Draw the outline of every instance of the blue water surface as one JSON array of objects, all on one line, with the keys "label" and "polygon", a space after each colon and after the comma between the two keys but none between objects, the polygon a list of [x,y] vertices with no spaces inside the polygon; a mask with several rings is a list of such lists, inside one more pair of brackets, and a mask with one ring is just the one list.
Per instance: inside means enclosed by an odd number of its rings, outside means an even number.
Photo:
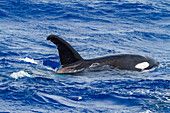
[{"label": "blue water surface", "polygon": [[[81,112],[90,113],[96,113],[100,112],[111,113],[130,113],[134,112],[149,113],[153,112],[164,113],[170,112],[170,4],[169,0],[83,0],[0,0],[0,112],[23,112],[54,113],[63,113],[70,112],[77,113]],[[58,35],[67,41],[79,52],[82,57],[86,59],[113,54],[127,53],[145,55],[151,56],[161,63],[159,67],[154,70],[146,72],[135,72],[115,70],[107,67],[102,67],[99,69],[90,69],[74,75],[60,75],[54,71],[60,67],[60,62],[57,50],[55,45],[45,38],[51,34]]]}]

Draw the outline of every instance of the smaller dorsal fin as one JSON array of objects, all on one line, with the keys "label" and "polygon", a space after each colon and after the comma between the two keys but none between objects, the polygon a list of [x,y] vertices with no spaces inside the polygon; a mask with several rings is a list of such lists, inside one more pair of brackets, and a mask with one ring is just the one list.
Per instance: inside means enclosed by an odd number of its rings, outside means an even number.
[{"label": "smaller dorsal fin", "polygon": [[74,63],[78,61],[83,60],[83,59],[80,55],[71,45],[61,38],[55,35],[49,35],[47,38],[47,40],[49,40],[53,42],[57,47],[59,53],[60,61],[62,66],[66,66],[70,64]]}]

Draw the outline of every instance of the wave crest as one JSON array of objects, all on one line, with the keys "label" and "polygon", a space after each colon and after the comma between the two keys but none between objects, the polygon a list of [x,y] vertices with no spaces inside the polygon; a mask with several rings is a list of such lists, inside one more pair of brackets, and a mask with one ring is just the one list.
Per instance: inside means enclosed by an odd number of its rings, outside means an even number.
[{"label": "wave crest", "polygon": [[10,76],[11,77],[16,79],[24,77],[31,77],[31,75],[26,72],[25,73],[22,69],[21,71],[12,73]]}]

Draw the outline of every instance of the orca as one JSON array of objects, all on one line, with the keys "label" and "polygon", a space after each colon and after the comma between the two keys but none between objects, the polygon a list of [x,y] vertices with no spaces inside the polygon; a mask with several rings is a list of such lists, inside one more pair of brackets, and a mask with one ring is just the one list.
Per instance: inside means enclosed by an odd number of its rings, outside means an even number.
[{"label": "orca", "polygon": [[47,40],[49,40],[54,43],[57,47],[61,64],[61,66],[57,71],[57,73],[66,74],[72,73],[76,73],[84,70],[88,68],[102,66],[110,66],[121,70],[140,71],[152,69],[153,67],[158,66],[159,62],[156,61],[152,58],[147,56],[143,56],[134,54],[119,54],[108,56],[91,59],[83,59],[77,51],[67,42],[63,39],[55,35],[49,35],[47,38]]}]

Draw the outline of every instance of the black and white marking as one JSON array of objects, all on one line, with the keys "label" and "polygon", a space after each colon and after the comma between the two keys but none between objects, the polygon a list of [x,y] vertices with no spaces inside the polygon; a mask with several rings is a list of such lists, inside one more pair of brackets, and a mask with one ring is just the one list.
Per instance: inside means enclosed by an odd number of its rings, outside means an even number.
[{"label": "black and white marking", "polygon": [[51,35],[47,37],[47,40],[49,40],[53,42],[57,47],[59,53],[60,61],[62,66],[56,71],[59,73],[74,73],[82,71],[85,69],[98,66],[103,66],[107,65],[118,69],[125,70],[140,71],[152,69],[153,67],[158,66],[159,63],[154,60],[153,58],[146,56],[136,55],[128,54],[124,54],[114,55],[103,57],[91,59],[83,59],[75,49],[67,42],[61,38],[57,36],[53,35]]}]

